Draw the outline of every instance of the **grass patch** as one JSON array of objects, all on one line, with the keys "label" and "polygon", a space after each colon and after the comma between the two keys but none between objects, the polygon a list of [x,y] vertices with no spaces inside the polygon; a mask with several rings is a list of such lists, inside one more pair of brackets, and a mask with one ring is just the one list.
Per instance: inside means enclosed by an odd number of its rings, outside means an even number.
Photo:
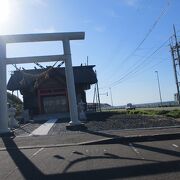
[{"label": "grass patch", "polygon": [[176,110],[172,111],[169,111],[166,115],[167,117],[180,118],[180,110]]},{"label": "grass patch", "polygon": [[113,111],[114,113],[131,115],[132,114],[137,115],[141,115],[156,116],[162,116],[176,118],[180,118],[180,111],[179,109],[169,110],[162,110],[164,109],[160,110],[158,109],[157,111],[156,109],[152,110],[153,109],[149,110],[150,109],[144,110],[139,109],[135,110],[119,110],[115,109],[117,110],[113,110],[109,111],[111,112]]}]

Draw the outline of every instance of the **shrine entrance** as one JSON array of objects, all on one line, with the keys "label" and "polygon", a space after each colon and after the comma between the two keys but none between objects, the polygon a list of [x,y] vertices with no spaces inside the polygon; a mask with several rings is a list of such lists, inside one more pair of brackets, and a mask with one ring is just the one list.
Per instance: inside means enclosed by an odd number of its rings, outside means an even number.
[{"label": "shrine entrance", "polygon": [[[71,53],[70,46],[70,40],[77,40],[84,39],[86,33],[82,32],[73,32],[71,33],[53,33],[35,34],[31,34],[9,35],[4,35],[0,36],[0,75],[1,79],[0,88],[0,133],[4,133],[9,132],[8,123],[7,100],[6,74],[6,65],[11,64],[16,64],[29,63],[40,62],[61,61],[59,60],[64,61],[65,65],[65,69],[67,88],[68,100],[69,104],[70,116],[71,120],[70,120],[69,124],[73,126],[76,125],[80,125],[81,123],[78,118],[77,103],[75,90],[73,70],[72,67]],[[35,42],[39,42],[42,41],[62,41],[63,43],[63,47],[64,53],[63,55],[43,56],[23,57],[7,58],[6,55],[6,44],[11,43],[16,43]],[[53,101],[53,99],[49,100],[50,99],[46,98],[43,100],[46,107],[47,102]],[[60,100],[56,103],[65,103],[63,99],[61,97]],[[47,106],[46,110],[51,111]]]}]

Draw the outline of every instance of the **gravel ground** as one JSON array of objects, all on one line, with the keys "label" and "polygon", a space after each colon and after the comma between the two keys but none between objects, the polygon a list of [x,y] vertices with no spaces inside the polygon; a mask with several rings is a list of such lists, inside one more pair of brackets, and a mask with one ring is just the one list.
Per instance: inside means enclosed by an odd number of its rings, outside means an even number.
[{"label": "gravel ground", "polygon": [[141,115],[131,114],[131,115],[116,113],[103,112],[103,113],[90,114],[88,115],[88,119],[86,125],[89,130],[99,131],[102,130],[122,129],[144,128],[156,127],[175,126],[180,125],[180,121],[173,118],[161,116],[153,116]]},{"label": "gravel ground", "polygon": [[[145,128],[157,127],[176,126],[180,125],[180,119],[176,119],[168,117],[160,116],[154,116],[142,115],[130,114],[132,115],[118,113],[114,112],[103,112],[101,113],[93,113],[87,114],[87,120],[85,123],[86,127],[91,131],[113,130],[124,129]],[[75,133],[73,134],[83,133],[80,131],[72,131],[66,130],[66,126],[67,126],[70,119],[68,118],[60,118],[56,123],[51,129],[48,134],[51,135],[65,135]],[[16,136],[27,136],[34,130],[44,123],[46,121],[43,121],[39,122],[29,123],[25,125],[23,125],[16,130],[14,131]]]}]

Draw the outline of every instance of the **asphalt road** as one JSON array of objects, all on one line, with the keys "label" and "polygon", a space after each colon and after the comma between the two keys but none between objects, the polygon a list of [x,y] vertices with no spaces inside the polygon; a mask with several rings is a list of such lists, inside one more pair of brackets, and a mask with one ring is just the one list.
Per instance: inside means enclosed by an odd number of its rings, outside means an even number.
[{"label": "asphalt road", "polygon": [[[13,139],[8,140],[8,145],[10,144],[17,148],[2,150],[0,152],[0,180],[7,179],[30,179],[28,180],[37,179],[74,179],[72,180],[81,179],[85,180],[88,179],[140,179],[180,179],[180,140],[152,141],[154,142],[134,142],[122,144],[118,143],[113,144],[95,145],[82,145],[58,147],[50,147],[46,148],[44,147],[25,149],[19,149],[16,145]],[[6,147],[7,142],[7,138],[3,138],[3,141]]]}]

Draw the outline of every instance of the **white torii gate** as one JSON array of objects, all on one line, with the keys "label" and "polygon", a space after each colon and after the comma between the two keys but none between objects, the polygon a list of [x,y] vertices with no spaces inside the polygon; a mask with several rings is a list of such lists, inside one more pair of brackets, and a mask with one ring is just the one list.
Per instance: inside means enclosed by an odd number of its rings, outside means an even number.
[{"label": "white torii gate", "polygon": [[[77,40],[84,39],[86,33],[82,32],[70,32],[68,33],[53,33],[35,34],[31,34],[9,35],[4,35],[0,36],[0,134],[9,132],[8,123],[7,100],[6,74],[6,65],[9,64],[31,63],[38,62],[45,62],[56,61],[60,60],[65,62],[65,70],[67,86],[70,112],[70,115],[71,121],[68,123],[72,126],[81,125],[81,123],[78,118],[77,103],[75,90],[73,70],[72,65],[70,45],[70,40]],[[6,44],[11,43],[34,42],[39,42],[41,41],[61,41],[63,42],[63,46],[64,54],[62,55],[45,56],[23,57],[7,58],[6,55]]]}]

